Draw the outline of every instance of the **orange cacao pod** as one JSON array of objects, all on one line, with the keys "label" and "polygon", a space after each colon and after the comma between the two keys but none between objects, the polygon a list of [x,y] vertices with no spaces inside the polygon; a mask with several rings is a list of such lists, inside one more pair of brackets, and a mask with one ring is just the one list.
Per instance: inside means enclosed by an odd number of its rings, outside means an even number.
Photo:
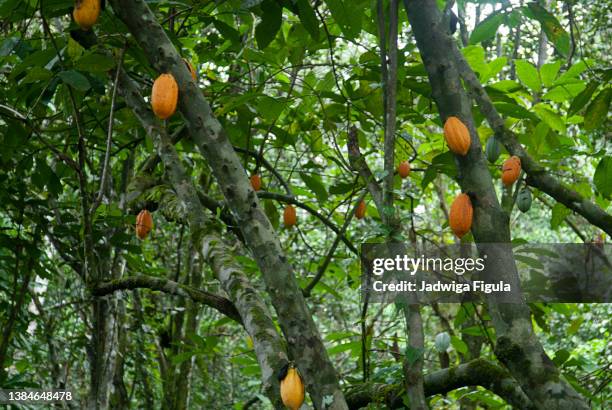
[{"label": "orange cacao pod", "polygon": [[355,211],[355,215],[357,219],[362,219],[365,217],[366,211],[366,205],[365,201],[361,200],[358,205]]},{"label": "orange cacao pod", "polygon": [[144,209],[137,215],[136,222],[136,233],[139,239],[144,239],[149,233],[153,227],[153,221],[152,216],[148,210]]},{"label": "orange cacao pod", "polygon": [[503,164],[502,169],[502,181],[504,185],[509,186],[513,184],[519,177],[521,170],[521,161],[519,157],[515,156],[512,156],[506,160]]},{"label": "orange cacao pod", "polygon": [[197,75],[195,70],[193,66],[187,59],[183,58],[183,60],[185,63],[188,69],[191,74],[194,81],[197,81]]},{"label": "orange cacao pod", "polygon": [[253,189],[253,190],[258,191],[261,189],[261,177],[257,174],[253,174],[250,178],[251,185]]},{"label": "orange cacao pod", "polygon": [[466,126],[458,117],[450,116],[447,119],[444,125],[444,137],[451,151],[462,156],[466,155],[471,145],[471,140],[468,128]]},{"label": "orange cacao pod", "polygon": [[410,164],[408,161],[403,161],[398,165],[397,170],[397,171],[399,175],[402,179],[408,177],[411,171]]},{"label": "orange cacao pod", "polygon": [[304,384],[298,371],[293,364],[290,364],[285,375],[280,382],[280,391],[283,404],[291,410],[298,410],[304,402],[305,392]]},{"label": "orange cacao pod", "polygon": [[287,205],[284,210],[283,216],[284,224],[287,227],[291,227],[295,225],[297,221],[296,209],[291,205]]},{"label": "orange cacao pod", "polygon": [[473,209],[471,201],[468,195],[463,192],[456,197],[451,206],[449,217],[449,224],[453,232],[460,238],[470,231],[473,218]]},{"label": "orange cacao pod", "polygon": [[166,119],[172,116],[176,110],[178,99],[178,91],[179,93],[178,85],[172,74],[161,74],[154,82],[152,90],[151,104],[155,115],[161,119]]},{"label": "orange cacao pod", "polygon": [[90,29],[96,22],[99,16],[101,9],[100,4],[100,0],[77,0],[73,12],[73,17],[75,21],[80,27],[82,29],[86,31]]}]

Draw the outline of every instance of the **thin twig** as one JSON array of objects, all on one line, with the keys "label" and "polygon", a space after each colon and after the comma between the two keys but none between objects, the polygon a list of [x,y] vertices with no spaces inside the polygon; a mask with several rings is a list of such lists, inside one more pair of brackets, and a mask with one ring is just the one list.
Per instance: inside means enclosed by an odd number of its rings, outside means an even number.
[{"label": "thin twig", "polygon": [[97,196],[91,205],[90,214],[92,214],[96,211],[100,204],[104,195],[106,183],[108,176],[108,170],[109,166],[112,141],[113,126],[114,118],[114,109],[116,98],[120,72],[122,68],[124,56],[127,49],[127,42],[122,50],[121,50],[115,76],[112,93],[109,120],[106,148],[99,191]]}]

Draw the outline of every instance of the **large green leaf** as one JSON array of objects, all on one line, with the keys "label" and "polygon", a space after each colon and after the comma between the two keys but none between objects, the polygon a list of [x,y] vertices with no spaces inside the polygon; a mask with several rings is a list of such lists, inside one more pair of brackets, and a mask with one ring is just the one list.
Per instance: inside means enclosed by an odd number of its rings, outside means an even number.
[{"label": "large green leaf", "polygon": [[593,181],[597,189],[604,197],[609,198],[612,196],[612,157],[606,155],[599,163],[596,169],[594,174]]},{"label": "large green leaf", "polygon": [[536,20],[540,22],[541,26],[547,37],[554,45],[557,51],[564,56],[567,56],[570,50],[570,38],[568,34],[558,21],[556,17],[549,13],[546,9],[536,2],[529,3],[528,8],[525,14],[529,17],[535,18]]},{"label": "large green leaf", "polygon": [[78,90],[82,91],[86,91],[90,88],[90,84],[87,78],[82,74],[77,71],[73,70],[69,70],[65,71],[61,71],[58,75],[63,82],[69,85]]},{"label": "large green leaf", "polygon": [[498,12],[491,15],[486,18],[476,26],[470,37],[469,42],[471,44],[476,44],[490,39],[494,37],[500,25],[504,19],[504,14]]},{"label": "large green leaf", "polygon": [[328,193],[320,177],[316,175],[309,175],[305,173],[300,173],[301,178],[309,189],[316,195],[318,200],[322,203],[326,201],[328,197]]},{"label": "large green leaf", "polygon": [[582,109],[588,102],[591,98],[594,92],[599,86],[599,82],[595,81],[591,81],[587,86],[580,94],[576,96],[572,102],[568,111],[568,117],[576,113]]},{"label": "large green leaf", "polygon": [[572,211],[560,203],[556,203],[552,209],[551,219],[550,224],[552,229],[557,229],[560,225],[571,212]]},{"label": "large green leaf", "polygon": [[610,102],[612,95],[612,88],[606,88],[596,96],[587,108],[584,117],[584,128],[588,131],[599,128],[604,122],[608,116]]},{"label": "large green leaf", "polygon": [[345,36],[351,39],[356,38],[361,30],[361,25],[363,12],[360,1],[340,0],[324,0],[334,19],[337,23]]},{"label": "large green leaf", "polygon": [[552,63],[548,63],[543,65],[540,70],[541,79],[544,86],[549,87],[552,85],[558,73],[561,66],[561,62],[562,61],[558,60]]},{"label": "large green leaf", "polygon": [[566,133],[566,125],[564,121],[561,116],[554,112],[550,106],[544,103],[540,103],[533,106],[534,110],[538,116],[542,120],[553,129],[561,133]]},{"label": "large green leaf", "polygon": [[274,1],[267,0],[260,4],[263,12],[262,21],[257,26],[255,30],[255,35],[259,49],[264,49],[273,41],[281,26],[282,22],[282,7]]},{"label": "large green leaf", "polygon": [[523,60],[517,60],[515,63],[516,69],[516,73],[520,81],[529,88],[538,93],[541,89],[539,74],[535,66],[527,61]]},{"label": "large green leaf", "polygon": [[298,8],[299,16],[301,22],[312,37],[317,40],[319,39],[319,22],[313,8],[307,0],[295,0]]}]

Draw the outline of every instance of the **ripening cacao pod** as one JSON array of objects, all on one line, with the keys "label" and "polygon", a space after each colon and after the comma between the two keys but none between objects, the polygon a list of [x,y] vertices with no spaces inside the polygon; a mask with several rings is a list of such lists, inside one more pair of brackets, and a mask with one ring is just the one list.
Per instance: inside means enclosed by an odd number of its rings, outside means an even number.
[{"label": "ripening cacao pod", "polygon": [[499,157],[501,153],[501,145],[498,140],[494,137],[490,137],[486,143],[485,152],[487,160],[492,164],[496,162]]},{"label": "ripening cacao pod", "polygon": [[462,193],[456,197],[451,206],[449,216],[449,224],[453,232],[460,238],[470,231],[473,218],[473,208],[469,195]]},{"label": "ripening cacao pod", "polygon": [[444,137],[451,151],[462,156],[466,155],[471,145],[471,140],[468,128],[466,126],[458,117],[450,116],[447,119],[444,125]]},{"label": "ripening cacao pod", "polygon": [[139,239],[144,239],[149,233],[153,227],[153,221],[152,216],[148,210],[144,209],[137,215],[136,222],[136,233]]},{"label": "ripening cacao pod", "polygon": [[403,161],[398,165],[397,170],[397,171],[399,175],[402,179],[408,177],[411,171],[410,164],[408,161]]},{"label": "ripening cacao pod", "polygon": [[197,75],[195,70],[193,66],[187,59],[183,58],[183,60],[187,67],[194,81],[197,81]]},{"label": "ripening cacao pod", "polygon": [[355,215],[357,219],[362,219],[365,217],[366,211],[366,205],[365,201],[361,200],[355,210]]},{"label": "ripening cacao pod", "polygon": [[251,185],[253,189],[253,190],[258,191],[261,189],[261,177],[257,174],[253,174],[250,178]]},{"label": "ripening cacao pod", "polygon": [[99,16],[101,8],[100,5],[100,0],[77,0],[73,12],[73,17],[75,21],[80,27],[82,29],[86,31],[90,29],[96,22]]},{"label": "ripening cacao pod", "polygon": [[172,74],[161,74],[155,81],[153,85],[151,101],[152,108],[156,116],[161,119],[166,119],[172,116],[176,109],[178,101],[178,95],[179,89],[176,81]]},{"label": "ripening cacao pod", "polygon": [[515,156],[511,156],[511,157],[507,159],[504,163],[502,167],[502,181],[504,185],[509,186],[513,184],[519,177],[521,170],[521,161],[519,157]]},{"label": "ripening cacao pod", "polygon": [[517,197],[516,203],[518,208],[521,212],[526,212],[530,209],[532,202],[532,196],[530,190],[527,188],[523,188],[519,193]]},{"label": "ripening cacao pod", "polygon": [[281,398],[284,405],[288,407],[291,410],[298,410],[304,402],[305,392],[304,384],[298,370],[293,364],[289,364],[284,374],[281,374],[280,387]]},{"label": "ripening cacao pod", "polygon": [[291,227],[295,225],[297,221],[296,209],[291,205],[287,205],[284,210],[283,217],[284,224],[287,228]]}]

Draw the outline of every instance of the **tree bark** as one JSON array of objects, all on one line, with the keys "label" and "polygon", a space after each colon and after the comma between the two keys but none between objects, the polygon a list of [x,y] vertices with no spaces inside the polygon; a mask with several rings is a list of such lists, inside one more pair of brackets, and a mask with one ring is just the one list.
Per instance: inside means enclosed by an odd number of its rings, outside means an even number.
[{"label": "tree bark", "polygon": [[161,73],[169,72],[176,78],[180,91],[180,110],[188,126],[192,139],[208,162],[230,208],[233,212],[245,238],[261,270],[271,300],[276,310],[281,328],[287,341],[290,355],[304,376],[304,381],[316,408],[347,409],[346,403],[338,382],[338,377],[300,290],[290,265],[282,249],[278,238],[264,212],[240,162],[219,121],[215,118],[209,105],[193,81],[192,77],[177,51],[144,0],[119,1],[111,0],[111,4],[115,13],[127,26],[154,68]]},{"label": "tree bark", "polygon": [[[484,359],[476,359],[464,364],[446,369],[439,370],[424,376],[424,387],[426,396],[432,396],[438,394],[444,394],[459,388],[469,386],[481,386],[501,397],[509,404],[518,409],[533,410],[537,409],[508,372],[499,366]],[[402,408],[404,405],[402,400],[403,388],[402,384],[386,384],[366,383],[351,387],[346,394],[350,409],[358,409],[366,406],[371,403],[381,403],[391,408]]]},{"label": "tree bark", "polygon": [[[474,126],[471,111],[471,104],[463,88],[453,56],[456,47],[445,26],[444,20],[434,0],[403,0],[432,88],[432,94],[443,122],[450,116],[459,116],[470,130],[471,142],[470,149],[466,156],[455,156],[459,172],[458,181],[463,191],[471,195],[474,208],[473,236],[482,254],[484,244],[490,243],[501,244],[510,242],[508,216],[501,208],[495,193],[490,174],[484,160],[479,138]],[[530,312],[525,303],[508,303],[498,296],[488,297],[490,311],[497,335],[496,356],[505,364],[535,405],[539,408],[572,409],[587,409],[585,401],[561,376],[558,369],[545,353],[532,328]],[[498,247],[493,252],[487,248],[488,260],[484,274],[486,280],[493,282],[503,280],[516,290],[520,289],[515,261],[510,247]]]}]

